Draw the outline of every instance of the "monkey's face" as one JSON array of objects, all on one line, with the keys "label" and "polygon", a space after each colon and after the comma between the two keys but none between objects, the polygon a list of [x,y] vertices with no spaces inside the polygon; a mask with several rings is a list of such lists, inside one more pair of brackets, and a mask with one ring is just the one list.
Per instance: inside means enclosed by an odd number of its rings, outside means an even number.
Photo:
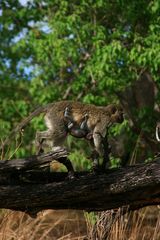
[{"label": "monkey's face", "polygon": [[122,123],[124,119],[124,113],[122,108],[120,107],[118,107],[116,111],[113,115],[114,121],[118,123]]},{"label": "monkey's face", "polygon": [[124,120],[124,112],[122,107],[120,105],[117,110],[118,117],[117,121],[120,123],[122,123]]},{"label": "monkey's face", "polygon": [[122,123],[124,119],[124,112],[121,106],[115,105],[110,105],[108,109],[108,110],[111,115],[111,121],[114,123]]}]

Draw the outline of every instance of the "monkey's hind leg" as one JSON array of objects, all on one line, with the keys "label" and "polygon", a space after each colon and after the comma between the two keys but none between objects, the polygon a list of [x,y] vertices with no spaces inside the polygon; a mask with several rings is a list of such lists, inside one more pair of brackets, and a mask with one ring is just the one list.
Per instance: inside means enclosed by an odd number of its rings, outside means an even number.
[{"label": "monkey's hind leg", "polygon": [[36,150],[37,154],[42,154],[44,152],[43,145],[44,140],[51,138],[52,134],[52,131],[51,130],[47,130],[45,131],[37,131],[36,134],[35,142],[36,144]]}]

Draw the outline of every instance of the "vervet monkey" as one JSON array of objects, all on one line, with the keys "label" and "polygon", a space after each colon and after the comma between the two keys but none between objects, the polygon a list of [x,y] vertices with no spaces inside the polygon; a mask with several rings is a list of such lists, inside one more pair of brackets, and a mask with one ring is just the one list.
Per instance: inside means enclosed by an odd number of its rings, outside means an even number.
[{"label": "vervet monkey", "polygon": [[[8,139],[4,143],[2,147],[10,142],[10,140],[16,133],[20,131],[36,116],[42,113],[45,114],[44,118],[47,129],[46,131],[36,132],[36,143],[40,153],[43,151],[42,144],[44,140],[50,140],[51,148],[63,146],[65,140],[70,131],[68,127],[68,122],[66,125],[66,116],[64,116],[67,108],[69,109],[71,118],[72,118],[74,123],[76,123],[79,127],[84,122],[88,129],[88,133],[92,133],[92,144],[94,148],[96,155],[94,161],[95,165],[99,165],[97,160],[100,156],[105,158],[104,139],[106,136],[107,128],[114,123],[121,123],[123,120],[123,113],[122,108],[114,104],[111,104],[107,106],[101,107],[103,106],[97,106],[90,104],[86,104],[78,102],[72,101],[60,101],[53,103],[49,104],[43,107],[39,107],[20,123],[11,133]],[[86,136],[84,133],[84,137]]]}]

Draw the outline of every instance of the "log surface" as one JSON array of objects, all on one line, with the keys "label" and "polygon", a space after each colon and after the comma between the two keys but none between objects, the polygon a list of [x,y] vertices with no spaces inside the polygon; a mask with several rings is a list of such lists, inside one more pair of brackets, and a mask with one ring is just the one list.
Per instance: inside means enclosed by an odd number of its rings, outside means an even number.
[{"label": "log surface", "polygon": [[[55,153],[49,154],[51,158],[46,158],[44,153],[44,155],[40,157],[34,156],[26,159],[5,161],[0,161],[0,170],[1,174],[0,179],[0,208],[19,210],[27,212],[38,211],[46,209],[81,209],[89,211],[99,211],[113,209],[124,206],[128,206],[133,208],[150,205],[160,204],[160,160],[145,164],[130,166],[123,168],[108,170],[104,173],[79,172],[75,173],[75,178],[69,180],[67,173],[58,173],[44,172],[40,170],[35,170],[31,167],[37,166],[55,159]],[[57,159],[62,158],[68,154],[64,152],[58,155]]]}]

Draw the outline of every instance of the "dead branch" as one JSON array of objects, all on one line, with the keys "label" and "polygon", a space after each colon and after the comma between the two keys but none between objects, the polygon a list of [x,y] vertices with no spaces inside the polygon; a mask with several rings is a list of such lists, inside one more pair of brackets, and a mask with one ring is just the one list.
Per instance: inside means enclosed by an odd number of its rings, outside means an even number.
[{"label": "dead branch", "polygon": [[[99,211],[113,209],[124,206],[131,209],[136,209],[144,206],[151,205],[160,204],[160,160],[145,164],[130,166],[123,168],[106,170],[106,172],[93,173],[89,172],[85,172],[75,173],[75,177],[73,179],[68,178],[68,174],[63,172],[59,173],[44,171],[38,167],[46,163],[50,163],[54,158],[64,164],[71,162],[66,158],[67,154],[66,150],[62,149],[62,150],[52,152],[38,156],[32,156],[25,159],[5,160],[0,162],[0,208],[3,208],[17,210],[28,212],[37,212],[46,209],[81,209],[89,211]],[[73,166],[70,163],[69,166]]]}]

